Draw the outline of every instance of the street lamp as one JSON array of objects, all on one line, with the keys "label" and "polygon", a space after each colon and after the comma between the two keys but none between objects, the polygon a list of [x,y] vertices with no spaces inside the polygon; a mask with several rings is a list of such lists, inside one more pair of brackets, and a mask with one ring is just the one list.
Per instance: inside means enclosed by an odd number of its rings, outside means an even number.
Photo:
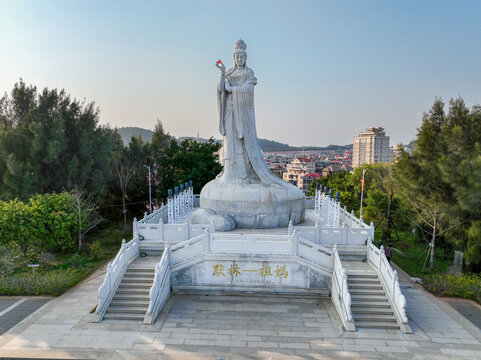
[{"label": "street lamp", "polygon": [[362,215],[363,201],[363,194],[365,182],[365,173],[367,170],[368,169],[363,169],[362,178],[361,196],[360,214],[360,219],[362,219]]},{"label": "street lamp", "polygon": [[152,207],[151,190],[151,169],[150,165],[142,165],[147,168],[149,172],[148,176],[149,192],[149,212],[152,213]]}]

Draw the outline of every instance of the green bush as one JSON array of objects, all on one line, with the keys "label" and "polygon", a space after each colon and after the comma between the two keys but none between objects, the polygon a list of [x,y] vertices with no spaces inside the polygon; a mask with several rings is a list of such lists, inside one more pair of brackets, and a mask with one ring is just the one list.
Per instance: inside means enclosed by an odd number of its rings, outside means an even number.
[{"label": "green bush", "polygon": [[8,275],[14,271],[19,255],[12,249],[5,246],[0,246],[0,277]]},{"label": "green bush", "polygon": [[77,253],[73,255],[72,255],[68,263],[69,267],[70,267],[77,270],[81,268],[83,264],[83,260],[81,255]]},{"label": "green bush", "polygon": [[27,272],[0,277],[0,295],[11,296],[29,296],[52,295],[58,296],[64,292],[75,283],[74,275],[76,272],[70,269],[65,270],[51,271],[46,272],[38,271],[34,273],[29,271]]},{"label": "green bush", "polygon": [[429,291],[438,296],[449,296],[473,299],[474,300],[481,303],[481,276],[476,274],[453,275],[445,274],[438,274],[434,275],[428,276],[424,278],[424,287]]},{"label": "green bush", "polygon": [[100,257],[101,253],[101,246],[99,241],[94,241],[89,247],[89,255],[95,259],[97,259]]}]

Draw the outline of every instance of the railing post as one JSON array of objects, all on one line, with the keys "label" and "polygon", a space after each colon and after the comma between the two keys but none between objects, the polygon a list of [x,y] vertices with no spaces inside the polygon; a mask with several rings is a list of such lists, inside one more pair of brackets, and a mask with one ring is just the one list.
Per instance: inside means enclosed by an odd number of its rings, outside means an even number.
[{"label": "railing post", "polygon": [[204,232],[205,236],[204,250],[206,253],[210,253],[211,251],[211,246],[210,241],[211,237],[210,232],[208,227],[207,227]]},{"label": "railing post", "polygon": [[319,244],[320,244],[320,228],[319,221],[317,220],[315,225],[315,229],[316,243]]},{"label": "railing post", "polygon": [[182,217],[183,217],[185,213],[184,204],[185,206],[185,201],[184,197],[185,195],[184,188],[184,184],[180,184],[179,201],[179,216]]},{"label": "railing post", "polygon": [[209,226],[209,229],[210,233],[214,233],[215,231],[215,221],[213,220],[211,220],[211,222]]},{"label": "railing post", "polygon": [[175,187],[174,190],[174,221],[175,223],[179,222],[180,218],[179,198],[179,191],[178,187]]},{"label": "railing post", "polygon": [[170,224],[174,223],[174,206],[172,193],[172,189],[168,189],[168,211],[168,223]]},{"label": "railing post", "polygon": [[113,290],[112,287],[113,285],[111,281],[112,267],[112,262],[109,262],[107,266],[107,275],[109,292],[111,292]]},{"label": "railing post", "polygon": [[185,222],[187,236],[187,240],[191,238],[191,228],[190,219],[188,216]]},{"label": "railing post", "polygon": [[379,253],[379,271],[381,274],[382,260],[382,256],[384,253],[384,247],[385,246],[381,245]]},{"label": "railing post", "polygon": [[294,229],[291,236],[292,242],[292,249],[293,253],[292,254],[293,256],[297,256],[298,254],[298,236],[295,229]]},{"label": "railing post", "polygon": [[138,222],[136,218],[134,216],[133,225],[133,237],[136,238],[134,237],[138,236]]},{"label": "railing post", "polygon": [[370,235],[373,239],[374,237],[374,224],[372,221],[370,224]]},{"label": "railing post", "polygon": [[160,219],[158,227],[158,231],[159,241],[164,241],[164,224],[162,219]]},{"label": "railing post", "polygon": [[292,220],[290,220],[288,226],[288,235],[292,235],[293,229],[293,225]]},{"label": "railing post", "polygon": [[396,302],[395,297],[394,298],[395,294],[396,284],[398,281],[398,275],[397,270],[394,270],[393,275],[392,292],[392,298],[394,302]]},{"label": "railing post", "polygon": [[343,242],[344,245],[348,245],[349,243],[348,239],[349,235],[349,231],[348,231],[343,222],[341,229],[342,234]]},{"label": "railing post", "polygon": [[121,244],[121,248],[122,268],[125,266],[126,262],[126,243],[125,239],[123,239]]}]

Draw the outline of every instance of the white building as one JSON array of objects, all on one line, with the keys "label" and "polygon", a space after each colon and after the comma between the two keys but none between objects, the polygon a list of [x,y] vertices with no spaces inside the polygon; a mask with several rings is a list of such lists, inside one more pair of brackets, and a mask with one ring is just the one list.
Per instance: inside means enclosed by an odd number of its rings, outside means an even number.
[{"label": "white building", "polygon": [[352,159],[353,163],[353,167],[357,167],[363,164],[372,164],[378,162],[389,162],[390,158],[389,136],[386,136],[383,127],[370,127],[364,132],[360,132],[358,136],[354,137],[353,142],[353,155]]}]

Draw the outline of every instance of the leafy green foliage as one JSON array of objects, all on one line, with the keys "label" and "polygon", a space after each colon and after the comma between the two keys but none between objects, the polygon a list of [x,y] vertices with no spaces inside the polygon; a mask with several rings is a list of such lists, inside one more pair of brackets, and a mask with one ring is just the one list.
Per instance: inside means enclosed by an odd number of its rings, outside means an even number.
[{"label": "leafy green foliage", "polygon": [[6,200],[17,198],[25,201],[36,193],[58,192],[76,187],[102,194],[106,191],[107,180],[110,175],[110,167],[107,166],[112,142],[120,135],[107,127],[99,126],[99,111],[95,108],[93,103],[87,104],[72,99],[63,91],[44,89],[40,94],[35,86],[28,86],[22,80],[14,86],[10,96],[6,95],[0,100],[0,193],[2,198]]},{"label": "leafy green foliage", "polygon": [[481,303],[481,276],[477,274],[454,275],[448,274],[434,274],[425,278],[423,285],[427,290],[438,296],[452,296],[472,299]]},{"label": "leafy green foliage", "polygon": [[193,139],[184,139],[180,145],[174,140],[171,141],[170,147],[166,149],[164,155],[156,159],[157,167],[157,174],[162,174],[162,180],[156,190],[156,196],[164,198],[167,196],[167,190],[172,189],[182,183],[192,180],[194,185],[194,191],[198,194],[205,184],[213,179],[222,171],[222,167],[218,162],[218,152],[221,146],[212,137],[207,143],[200,143]]}]

